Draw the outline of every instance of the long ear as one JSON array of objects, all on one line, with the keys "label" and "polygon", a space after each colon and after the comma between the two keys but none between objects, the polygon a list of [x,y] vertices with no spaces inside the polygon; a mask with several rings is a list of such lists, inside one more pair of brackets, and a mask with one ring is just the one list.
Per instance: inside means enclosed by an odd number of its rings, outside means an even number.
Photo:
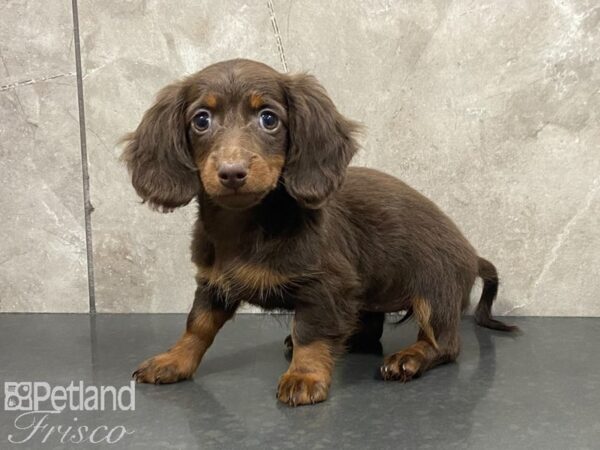
[{"label": "long ear", "polygon": [[168,211],[188,203],[200,190],[199,177],[189,148],[185,118],[185,106],[184,86],[181,82],[167,86],[159,92],[156,102],[144,115],[136,131],[122,138],[126,145],[122,156],[132,177],[132,183],[139,196],[153,208],[163,211]]},{"label": "long ear", "polygon": [[360,128],[358,124],[343,117],[338,111],[324,89],[313,76],[302,74],[288,77],[285,85],[288,104],[288,127],[290,140],[286,164],[283,175],[287,190],[302,206],[309,208],[319,208],[325,201],[343,182],[348,164],[358,148],[353,136]]}]

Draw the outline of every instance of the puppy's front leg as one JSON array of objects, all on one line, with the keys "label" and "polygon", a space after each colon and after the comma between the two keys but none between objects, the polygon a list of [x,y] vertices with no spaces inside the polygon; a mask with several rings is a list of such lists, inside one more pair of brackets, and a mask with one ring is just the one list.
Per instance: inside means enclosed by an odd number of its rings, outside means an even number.
[{"label": "puppy's front leg", "polygon": [[331,382],[331,377],[334,364],[334,357],[343,342],[343,337],[332,337],[332,324],[323,322],[323,314],[319,317],[315,312],[301,309],[296,311],[291,336],[293,343],[293,352],[289,369],[280,377],[277,394],[278,399],[284,403],[294,406],[317,403],[326,400]]},{"label": "puppy's front leg", "polygon": [[233,315],[238,306],[224,308],[223,304],[213,301],[207,289],[203,286],[198,286],[193,306],[188,316],[186,330],[174,346],[166,352],[157,355],[143,362],[132,375],[136,381],[144,383],[165,384],[172,383],[191,378],[205,353],[212,343],[218,331]]}]

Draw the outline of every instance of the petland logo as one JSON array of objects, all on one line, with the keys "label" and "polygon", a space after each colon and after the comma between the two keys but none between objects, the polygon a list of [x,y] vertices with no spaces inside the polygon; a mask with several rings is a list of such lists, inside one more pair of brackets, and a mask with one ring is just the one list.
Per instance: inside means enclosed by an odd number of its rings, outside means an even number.
[{"label": "petland logo", "polygon": [[21,412],[14,420],[15,433],[7,435],[10,443],[17,444],[30,444],[35,441],[43,443],[80,444],[85,443],[102,443],[115,444],[135,432],[120,425],[111,427],[107,425],[91,426],[79,423],[78,417],[72,417],[72,425],[52,424],[54,418],[59,417],[64,410],[75,412],[112,411],[135,411],[135,382],[131,381],[129,385],[117,388],[113,386],[86,386],[83,381],[73,382],[66,386],[52,386],[46,382],[4,382],[4,409],[8,412]]}]

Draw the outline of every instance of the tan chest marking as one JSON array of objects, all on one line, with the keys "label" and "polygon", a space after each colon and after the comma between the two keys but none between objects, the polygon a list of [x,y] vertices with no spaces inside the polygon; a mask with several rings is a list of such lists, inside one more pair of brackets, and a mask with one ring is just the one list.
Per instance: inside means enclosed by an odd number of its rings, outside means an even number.
[{"label": "tan chest marking", "polygon": [[264,266],[253,264],[244,264],[240,265],[236,265],[223,269],[212,266],[213,267],[198,266],[198,278],[207,282],[211,285],[225,290],[234,289],[238,289],[249,290],[253,292],[258,292],[275,290],[282,287],[291,281],[291,277],[280,273]]}]

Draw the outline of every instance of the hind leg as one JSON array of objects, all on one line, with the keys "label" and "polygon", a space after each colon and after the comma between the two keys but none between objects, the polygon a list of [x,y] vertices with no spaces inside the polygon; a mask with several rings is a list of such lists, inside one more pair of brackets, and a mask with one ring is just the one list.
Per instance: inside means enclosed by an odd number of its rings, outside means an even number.
[{"label": "hind leg", "polygon": [[405,383],[437,365],[455,360],[459,354],[460,346],[459,330],[460,316],[460,302],[456,301],[456,308],[451,308],[451,311],[445,310],[443,315],[433,311],[428,300],[419,297],[413,303],[413,314],[420,328],[417,342],[402,350],[386,357],[380,369],[381,375],[384,380],[399,380]]},{"label": "hind leg", "polygon": [[[381,345],[379,341],[382,335],[385,317],[385,314],[381,312],[374,312],[362,311],[359,318],[360,323],[356,331],[347,340],[346,345],[349,352],[364,353],[381,353]],[[286,348],[286,353],[291,353],[293,350],[293,342],[290,334],[284,339],[284,344]]]},{"label": "hind leg", "polygon": [[364,311],[360,313],[360,325],[356,332],[349,337],[346,343],[348,351],[356,353],[377,353],[381,354],[382,350],[380,341],[383,331],[385,318],[385,314],[381,312],[372,312]]}]

